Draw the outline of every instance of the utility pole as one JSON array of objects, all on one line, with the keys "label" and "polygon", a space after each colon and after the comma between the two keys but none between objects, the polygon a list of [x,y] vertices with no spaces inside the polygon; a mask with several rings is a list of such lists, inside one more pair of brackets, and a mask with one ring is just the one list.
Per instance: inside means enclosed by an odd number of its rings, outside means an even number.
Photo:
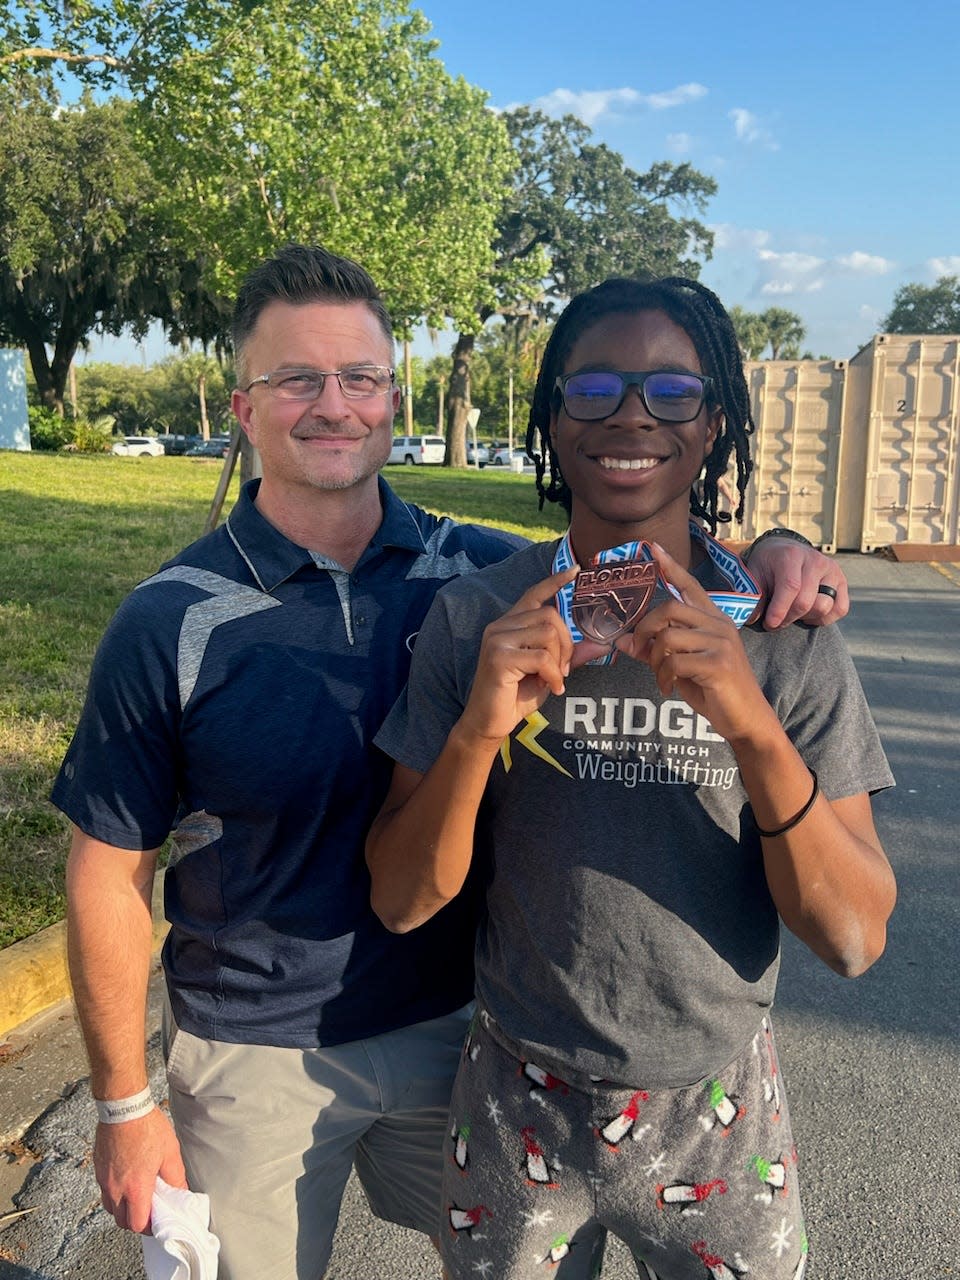
[{"label": "utility pole", "polygon": [[511,460],[513,456],[514,440],[513,436],[514,428],[514,391],[513,370],[511,366],[508,371],[508,443]]}]

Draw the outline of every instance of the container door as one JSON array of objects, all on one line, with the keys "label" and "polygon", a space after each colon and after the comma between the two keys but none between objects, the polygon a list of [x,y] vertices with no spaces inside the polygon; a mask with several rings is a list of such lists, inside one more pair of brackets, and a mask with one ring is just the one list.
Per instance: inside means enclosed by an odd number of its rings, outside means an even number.
[{"label": "container door", "polygon": [[878,335],[875,341],[867,447],[866,474],[861,551],[871,551],[881,546],[904,543],[927,545],[958,542],[958,484],[957,459],[960,437],[958,426],[958,374],[960,370],[960,338],[952,336]]}]

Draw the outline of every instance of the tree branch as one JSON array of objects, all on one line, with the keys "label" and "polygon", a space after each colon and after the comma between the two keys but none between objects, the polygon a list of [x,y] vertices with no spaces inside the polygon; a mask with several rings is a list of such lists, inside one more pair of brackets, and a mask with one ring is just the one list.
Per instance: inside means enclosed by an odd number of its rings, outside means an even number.
[{"label": "tree branch", "polygon": [[73,64],[87,64],[99,62],[106,66],[122,69],[126,67],[126,61],[105,53],[87,54],[72,53],[62,50],[33,47],[20,49],[0,54],[0,65],[9,64],[32,60],[60,61]]}]

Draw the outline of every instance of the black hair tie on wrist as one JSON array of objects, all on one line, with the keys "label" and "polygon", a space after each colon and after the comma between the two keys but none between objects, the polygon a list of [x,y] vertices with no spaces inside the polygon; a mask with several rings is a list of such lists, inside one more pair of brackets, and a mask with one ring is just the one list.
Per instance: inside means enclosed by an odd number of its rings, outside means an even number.
[{"label": "black hair tie on wrist", "polygon": [[811,767],[807,766],[813,781],[813,788],[809,798],[797,814],[780,827],[772,830],[765,830],[757,826],[758,833],[761,837],[770,838],[781,836],[796,827],[808,814],[812,808],[819,794],[819,784],[816,772]]}]

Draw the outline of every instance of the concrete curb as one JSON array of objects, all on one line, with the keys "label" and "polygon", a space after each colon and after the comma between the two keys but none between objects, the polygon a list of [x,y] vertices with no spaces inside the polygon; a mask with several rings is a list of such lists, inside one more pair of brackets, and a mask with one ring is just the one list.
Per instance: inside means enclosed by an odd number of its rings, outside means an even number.
[{"label": "concrete curb", "polygon": [[[0,1037],[5,1035],[37,1015],[72,997],[67,963],[65,922],[60,922],[0,951]],[[163,872],[155,878],[152,902],[154,926],[153,931],[154,953],[161,947],[169,927],[163,916]]]}]

